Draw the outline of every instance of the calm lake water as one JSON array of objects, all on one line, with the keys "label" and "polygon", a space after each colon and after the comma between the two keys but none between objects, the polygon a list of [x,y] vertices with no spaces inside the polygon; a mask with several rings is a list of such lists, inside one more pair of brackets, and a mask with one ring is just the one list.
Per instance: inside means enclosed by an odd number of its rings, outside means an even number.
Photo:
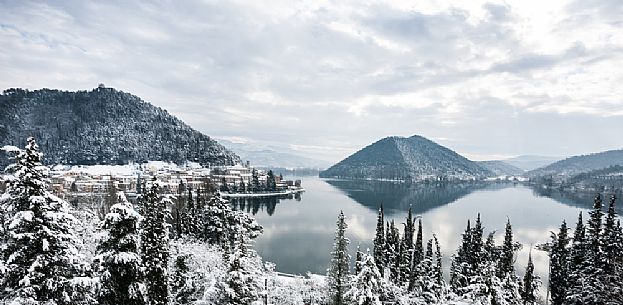
[{"label": "calm lake water", "polygon": [[[523,248],[517,253],[516,266],[519,274],[523,275],[531,246],[548,241],[551,231],[557,231],[563,218],[574,229],[580,210],[586,214],[592,205],[592,196],[539,191],[519,184],[479,184],[413,185],[385,182],[330,180],[313,177],[301,177],[306,192],[299,197],[290,199],[267,199],[248,202],[239,208],[252,213],[264,228],[264,234],[257,238],[254,247],[265,260],[276,263],[278,271],[303,275],[307,272],[325,274],[332,248],[337,216],[340,210],[344,211],[348,226],[347,235],[351,242],[350,247],[353,258],[358,243],[364,251],[372,248],[372,242],[375,232],[378,207],[383,202],[386,220],[394,219],[397,224],[403,223],[410,205],[415,215],[422,216],[425,240],[436,234],[439,239],[445,259],[444,266],[447,274],[450,264],[450,257],[458,249],[468,217],[474,220],[479,212],[485,228],[485,237],[488,232],[495,231],[498,244],[502,241],[507,217],[511,220],[515,240],[523,244]],[[532,249],[536,272],[547,282],[548,259],[547,253]]]}]

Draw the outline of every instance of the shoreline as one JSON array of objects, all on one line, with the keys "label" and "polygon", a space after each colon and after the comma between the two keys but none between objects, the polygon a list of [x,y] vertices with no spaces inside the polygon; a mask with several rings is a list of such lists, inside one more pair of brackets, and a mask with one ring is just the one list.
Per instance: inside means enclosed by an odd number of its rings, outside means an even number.
[{"label": "shoreline", "polygon": [[291,190],[287,190],[284,192],[261,193],[232,193],[234,194],[220,192],[219,190],[218,194],[223,198],[251,198],[268,197],[272,197],[286,195],[291,195],[300,193],[305,192],[305,188],[299,188],[301,189]]}]

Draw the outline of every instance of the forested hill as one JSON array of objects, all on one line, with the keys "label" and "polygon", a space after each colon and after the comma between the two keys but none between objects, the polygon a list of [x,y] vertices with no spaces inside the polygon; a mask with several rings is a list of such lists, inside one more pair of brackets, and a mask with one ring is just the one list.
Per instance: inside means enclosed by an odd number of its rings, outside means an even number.
[{"label": "forested hill", "polygon": [[623,165],[623,150],[612,150],[586,155],[575,156],[562,160],[541,168],[530,171],[526,175],[532,178],[541,176],[573,176],[581,173],[585,173],[596,170],[603,169],[613,166],[619,165]]},{"label": "forested hill", "polygon": [[[195,130],[163,109],[152,105],[131,94],[101,86],[90,91],[81,91],[73,92],[45,89],[31,91],[20,89],[6,89],[0,97],[0,146],[7,145],[23,146],[28,136],[35,136],[44,154],[44,164],[121,164],[151,160],[171,161],[180,164],[188,160],[205,164],[230,164],[240,160],[238,156],[206,135]],[[3,168],[10,160],[3,154],[0,158],[0,164]]]},{"label": "forested hill", "polygon": [[442,179],[455,180],[471,180],[494,175],[491,171],[464,157],[451,150],[423,137],[417,135],[408,138],[400,137],[388,137],[380,140],[364,148],[321,173],[320,177],[329,177],[359,179],[380,179],[416,181],[421,180],[438,180]]}]

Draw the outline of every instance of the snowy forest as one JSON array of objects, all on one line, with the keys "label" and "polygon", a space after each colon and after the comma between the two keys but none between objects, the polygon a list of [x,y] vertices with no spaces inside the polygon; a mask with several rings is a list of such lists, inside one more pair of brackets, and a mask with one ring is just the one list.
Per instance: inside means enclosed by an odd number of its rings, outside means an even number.
[{"label": "snowy forest", "polygon": [[249,214],[234,209],[227,201],[215,196],[203,202],[189,198],[173,226],[170,213],[174,198],[163,193],[158,180],[147,181],[136,205],[131,204],[121,192],[102,220],[92,212],[77,209],[48,191],[46,176],[47,168],[42,165],[42,155],[34,138],[28,138],[24,150],[10,145],[2,149],[13,156],[4,176],[5,191],[0,198],[1,218],[0,239],[0,297],[2,304],[129,304],[133,305],[222,304],[326,304],[334,305],[427,304],[479,304],[483,305],[542,304],[541,290],[549,288],[550,304],[623,304],[623,235],[615,208],[616,197],[610,198],[605,212],[601,196],[597,196],[585,223],[581,213],[572,235],[563,221],[558,232],[551,232],[550,241],[540,246],[550,253],[550,283],[541,283],[530,258],[520,279],[515,269],[516,253],[522,246],[513,239],[512,222],[508,219],[502,244],[496,244],[492,233],[487,234],[479,215],[473,223],[469,220],[462,236],[462,245],[454,252],[449,277],[444,276],[441,245],[433,233],[428,241],[423,240],[422,221],[409,212],[403,228],[385,220],[383,208],[379,209],[373,249],[358,249],[353,258],[348,250],[350,241],[346,238],[347,220],[342,212],[338,215],[334,246],[326,275],[309,275],[305,277],[285,277],[275,271],[275,265],[264,261],[253,249],[252,243],[264,230]]}]

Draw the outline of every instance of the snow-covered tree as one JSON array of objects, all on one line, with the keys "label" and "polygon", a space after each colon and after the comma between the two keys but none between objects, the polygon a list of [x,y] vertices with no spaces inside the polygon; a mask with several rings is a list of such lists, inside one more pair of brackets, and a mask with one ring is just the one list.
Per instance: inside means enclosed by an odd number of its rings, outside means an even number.
[{"label": "snow-covered tree", "polygon": [[211,244],[218,245],[222,245],[227,242],[232,244],[239,239],[239,235],[244,234],[247,238],[252,239],[256,238],[263,230],[261,226],[256,223],[255,219],[244,213],[239,211],[233,211],[227,202],[218,196],[211,198],[209,202],[204,206],[202,215],[203,231],[202,236],[204,240]]},{"label": "snow-covered tree", "polygon": [[361,269],[354,277],[350,288],[346,293],[346,299],[350,300],[350,304],[363,305],[381,305],[381,298],[384,286],[382,277],[377,267],[373,257],[368,253],[363,255]]},{"label": "snow-covered tree", "polygon": [[501,297],[503,300],[504,304],[519,304],[521,300],[521,294],[520,296],[521,286],[518,276],[516,275],[514,267],[514,259],[515,253],[519,248],[519,246],[514,244],[513,239],[512,227],[509,219],[507,222],[505,230],[505,237],[501,248],[497,252],[499,253],[498,257],[493,256],[492,259],[498,261],[496,274],[502,282],[502,293]]},{"label": "snow-covered tree", "polygon": [[204,240],[211,244],[220,245],[226,242],[227,230],[228,230],[227,215],[230,209],[226,202],[218,196],[214,196],[208,201],[204,207],[203,212],[203,220],[204,226],[202,235]]},{"label": "snow-covered tree", "polygon": [[141,235],[142,259],[145,270],[145,281],[147,294],[148,304],[153,305],[164,305],[168,303],[169,294],[168,279],[169,241],[169,226],[167,222],[168,214],[168,207],[172,203],[169,197],[161,194],[160,182],[153,180],[147,192],[142,199],[144,206],[144,218],[141,228]]},{"label": "snow-covered tree", "polygon": [[549,285],[552,305],[560,305],[564,304],[569,286],[569,247],[568,229],[565,221],[563,221],[558,234],[552,233],[551,249],[549,253],[550,259],[550,268]]},{"label": "snow-covered tree", "polygon": [[179,222],[180,224],[178,232],[178,237],[182,237],[199,238],[202,229],[201,222],[202,218],[197,211],[193,197],[192,189],[189,188],[187,191],[188,193],[186,197],[186,203],[185,207],[182,212],[179,212]]},{"label": "snow-covered tree", "polygon": [[416,240],[413,246],[413,251],[410,264],[410,274],[408,288],[409,292],[413,290],[415,286],[415,282],[419,274],[417,274],[417,267],[421,262],[423,258],[424,253],[423,244],[423,237],[422,222],[420,218],[418,221],[418,227]]},{"label": "snow-covered tree", "polygon": [[433,238],[435,246],[435,263],[433,268],[433,272],[432,276],[434,284],[434,290],[438,301],[444,300],[447,294],[447,286],[443,276],[443,262],[442,264],[443,259],[440,245],[437,236],[433,234]]},{"label": "snow-covered tree", "polygon": [[361,252],[360,247],[360,245],[357,246],[355,265],[355,274],[359,274],[359,273],[361,270],[364,262],[363,261],[363,252]]},{"label": "snow-covered tree", "polygon": [[565,297],[565,304],[576,305],[584,304],[584,297],[587,292],[585,289],[587,286],[585,272],[585,264],[588,246],[586,235],[586,229],[583,223],[582,213],[580,212],[574,233],[572,246],[570,252],[569,275],[569,288]]},{"label": "snow-covered tree", "polygon": [[[463,295],[463,289],[468,286],[472,272],[469,257],[471,254],[472,230],[469,218],[468,220],[466,228],[462,236],[462,243],[457,252],[454,256],[453,259],[450,271],[450,284],[452,291],[458,295]],[[417,248],[417,242],[416,244],[416,250]]]},{"label": "snow-covered tree", "polygon": [[505,230],[505,236],[500,255],[499,261],[498,274],[503,277],[506,274],[510,274],[515,272],[514,267],[514,259],[515,249],[513,244],[513,240],[512,227],[509,219],[508,218]]},{"label": "snow-covered tree", "polygon": [[335,234],[335,241],[333,250],[331,254],[331,261],[327,273],[327,282],[330,304],[333,305],[342,305],[346,304],[346,300],[345,295],[349,288],[350,276],[350,255],[348,251],[348,247],[349,241],[345,234],[347,226],[343,212],[341,210],[337,221],[337,228]]},{"label": "snow-covered tree", "polygon": [[1,287],[0,296],[3,303],[12,304],[72,304],[72,279],[77,275],[80,261],[73,229],[76,220],[69,212],[68,203],[46,191],[46,168],[41,165],[41,154],[33,137],[27,139],[27,143],[24,150],[13,147],[6,147],[2,149],[13,154],[14,163],[6,168],[7,175],[5,180],[6,191],[0,198],[1,213],[4,218],[0,251]]},{"label": "snow-covered tree", "polygon": [[622,238],[620,229],[617,225],[617,214],[615,208],[615,203],[616,199],[615,195],[612,195],[609,204],[604,225],[603,242],[604,249],[605,254],[604,271],[610,274],[614,273],[618,261],[620,261],[620,257],[623,253],[621,252],[623,249]]},{"label": "snow-covered tree", "polygon": [[412,214],[412,210],[413,209],[409,208],[407,217],[404,229],[403,239],[401,240],[402,244],[401,249],[402,252],[401,257],[401,280],[408,285],[410,279],[411,269],[413,259],[414,247],[415,222]]},{"label": "snow-covered tree", "polygon": [[385,272],[389,271],[389,274],[384,274],[384,276],[389,277],[393,283],[399,283],[399,260],[400,242],[399,231],[396,227],[393,219],[391,222],[387,222],[385,236],[384,258],[385,266]]},{"label": "snow-covered tree", "polygon": [[436,282],[436,270],[434,265],[435,261],[433,254],[433,240],[431,239],[427,241],[426,251],[424,257],[417,268],[419,276],[416,282],[415,293],[422,297],[425,302],[429,304],[438,302],[437,295],[435,290]]},{"label": "snow-covered tree", "polygon": [[383,206],[381,203],[378,213],[377,219],[377,223],[375,237],[373,243],[374,247],[373,248],[373,253],[375,262],[382,276],[385,267],[384,260],[385,239],[384,216]]},{"label": "snow-covered tree", "polygon": [[196,280],[190,270],[189,264],[193,256],[189,254],[180,254],[176,256],[172,275],[170,280],[170,284],[173,303],[177,305],[181,305],[190,304],[196,300],[196,296],[198,289]]},{"label": "snow-covered tree", "polygon": [[527,266],[523,277],[522,294],[523,305],[536,305],[539,297],[540,278],[534,272],[534,265],[532,261],[532,257],[530,252]]},{"label": "snow-covered tree", "polygon": [[593,208],[589,213],[590,217],[587,226],[587,245],[588,247],[584,270],[585,284],[584,290],[588,293],[584,299],[585,305],[598,304],[604,304],[606,300],[605,295],[606,290],[605,283],[605,275],[604,270],[606,259],[603,249],[603,240],[602,236],[603,220],[602,201],[601,197],[598,193],[595,199]]},{"label": "snow-covered tree", "polygon": [[127,200],[124,195],[120,192],[118,203],[113,205],[103,221],[102,226],[106,233],[97,248],[97,255],[94,260],[98,266],[97,270],[100,276],[100,289],[97,297],[99,304],[106,305],[126,304],[131,305],[142,305],[146,303],[145,296],[146,291],[143,282],[142,262],[139,254],[138,233],[138,225],[141,217]]},{"label": "snow-covered tree", "polygon": [[226,305],[248,305],[257,300],[258,298],[258,289],[252,276],[249,271],[244,268],[244,261],[246,257],[241,248],[237,248],[232,254],[227,257],[229,267],[227,273],[224,283],[220,283],[221,289],[221,298],[219,304]]},{"label": "snow-covered tree", "polygon": [[605,258],[604,267],[604,284],[608,287],[606,290],[607,295],[606,302],[610,304],[619,304],[623,303],[623,275],[621,274],[623,270],[623,234],[615,208],[616,196],[612,195],[606,215],[606,219],[604,224],[603,239],[603,249]]}]

